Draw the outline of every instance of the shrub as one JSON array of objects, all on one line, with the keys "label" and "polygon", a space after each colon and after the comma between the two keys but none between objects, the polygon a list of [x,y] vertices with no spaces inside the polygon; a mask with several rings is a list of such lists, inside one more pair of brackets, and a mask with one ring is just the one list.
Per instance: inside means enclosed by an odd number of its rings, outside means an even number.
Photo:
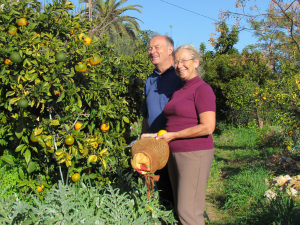
[{"label": "shrub", "polygon": [[266,127],[260,131],[260,135],[259,146],[262,147],[283,147],[284,145],[285,138],[284,136],[284,132],[282,128],[277,126],[269,126],[271,127]]}]

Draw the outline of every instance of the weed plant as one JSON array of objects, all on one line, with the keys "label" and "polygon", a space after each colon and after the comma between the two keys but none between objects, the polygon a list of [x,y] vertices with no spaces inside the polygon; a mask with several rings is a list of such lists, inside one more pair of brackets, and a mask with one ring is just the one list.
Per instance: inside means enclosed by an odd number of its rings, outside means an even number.
[{"label": "weed plant", "polygon": [[246,221],[245,220],[245,224],[258,225],[298,225],[300,220],[300,205],[299,198],[295,198],[281,191],[277,191],[276,197],[269,199],[261,199],[256,210],[257,213]]}]

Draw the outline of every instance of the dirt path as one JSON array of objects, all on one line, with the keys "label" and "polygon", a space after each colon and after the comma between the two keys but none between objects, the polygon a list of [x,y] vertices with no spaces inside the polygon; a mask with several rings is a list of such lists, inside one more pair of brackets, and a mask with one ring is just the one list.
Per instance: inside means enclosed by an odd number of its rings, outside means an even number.
[{"label": "dirt path", "polygon": [[[209,219],[210,223],[215,225],[220,224],[222,224],[222,219],[225,218],[225,217],[222,212],[218,211],[217,206],[212,203],[208,202],[206,202],[205,209],[205,211]],[[209,224],[208,221],[207,224]]]},{"label": "dirt path", "polygon": [[219,210],[217,205],[210,201],[210,197],[209,196],[212,190],[212,188],[208,188],[207,190],[207,194],[205,206],[205,211],[210,221],[206,220],[206,224],[215,225],[219,225],[223,224],[225,217],[224,212],[223,214],[222,210]]}]

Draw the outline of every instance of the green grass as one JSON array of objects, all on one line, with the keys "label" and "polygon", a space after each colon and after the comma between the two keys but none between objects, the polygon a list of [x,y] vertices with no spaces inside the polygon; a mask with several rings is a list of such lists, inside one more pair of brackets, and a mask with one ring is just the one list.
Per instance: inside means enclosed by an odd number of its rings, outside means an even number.
[{"label": "green grass", "polygon": [[[223,130],[214,134],[215,154],[208,183],[208,201],[214,204],[220,212],[225,213],[225,218],[212,220],[210,217],[210,224],[215,225],[255,224],[270,225],[288,224],[292,225],[297,224],[295,219],[299,215],[299,202],[296,202],[286,196],[280,197],[275,201],[267,204],[264,194],[268,187],[265,184],[265,180],[277,176],[278,168],[267,167],[266,163],[269,157],[277,153],[282,154],[284,149],[281,144],[281,134],[277,128],[269,127],[265,127],[264,129],[250,128],[223,126]],[[292,218],[286,223],[283,221],[290,217]],[[276,212],[276,216],[272,215]]]}]

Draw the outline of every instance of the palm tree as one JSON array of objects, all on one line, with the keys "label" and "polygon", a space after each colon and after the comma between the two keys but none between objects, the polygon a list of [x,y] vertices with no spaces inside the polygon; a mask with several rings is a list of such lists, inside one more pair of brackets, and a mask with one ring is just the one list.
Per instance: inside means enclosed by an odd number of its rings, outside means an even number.
[{"label": "palm tree", "polygon": [[[140,13],[142,12],[138,7],[143,7],[140,5],[129,5],[122,7],[123,4],[127,2],[127,0],[119,0],[121,1],[111,0],[80,0],[80,3],[88,3],[91,1],[91,9],[87,8],[82,12],[86,19],[92,18],[95,25],[90,31],[90,34],[94,35],[101,36],[106,33],[111,35],[112,34],[118,35],[123,38],[129,38],[134,39],[138,38],[140,27],[138,21],[143,22],[135,17],[128,16],[123,14],[128,10],[134,10]],[[89,14],[92,13],[92,16]]]}]

